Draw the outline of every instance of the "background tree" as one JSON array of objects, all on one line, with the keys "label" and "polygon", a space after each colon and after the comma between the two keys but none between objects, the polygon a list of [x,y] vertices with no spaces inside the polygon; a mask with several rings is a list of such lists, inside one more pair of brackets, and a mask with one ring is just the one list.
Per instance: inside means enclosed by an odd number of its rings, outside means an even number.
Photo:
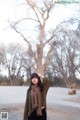
[{"label": "background tree", "polygon": [[62,36],[60,38],[60,45],[59,43],[57,47],[56,45],[55,51],[53,57],[52,64],[51,62],[50,68],[52,68],[52,72],[54,75],[52,76],[58,76],[62,78],[68,87],[70,87],[72,83],[76,83],[77,75],[78,71],[80,68],[79,69],[80,54],[80,39],[79,41],[77,34],[76,36],[76,31],[71,30],[67,31],[66,29],[66,34],[62,34]]},{"label": "background tree", "polygon": [[[1,67],[1,71],[4,72],[2,71],[6,72],[6,74],[8,77],[11,85],[15,85],[20,84],[21,80],[24,80],[22,79],[25,75],[26,76],[26,80],[29,76],[26,74],[29,74],[30,70],[32,69],[33,63],[32,59],[28,57],[27,53],[27,49],[21,45],[17,44],[10,44],[6,47],[3,47],[2,45],[1,51],[1,55],[0,53],[1,60],[0,58],[1,64],[0,63]],[[2,69],[3,68],[5,69]]]}]

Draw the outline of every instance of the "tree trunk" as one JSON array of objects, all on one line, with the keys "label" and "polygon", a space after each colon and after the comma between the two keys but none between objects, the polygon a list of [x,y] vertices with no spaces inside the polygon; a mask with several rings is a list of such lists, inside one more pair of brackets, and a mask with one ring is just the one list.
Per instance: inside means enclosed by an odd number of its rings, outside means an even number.
[{"label": "tree trunk", "polygon": [[45,23],[44,25],[39,27],[41,28],[40,31],[40,42],[41,43],[37,44],[37,68],[38,72],[42,74],[43,76],[45,71],[44,70],[43,57],[43,47],[44,49],[43,43],[44,39],[43,41],[44,37],[44,31]]}]

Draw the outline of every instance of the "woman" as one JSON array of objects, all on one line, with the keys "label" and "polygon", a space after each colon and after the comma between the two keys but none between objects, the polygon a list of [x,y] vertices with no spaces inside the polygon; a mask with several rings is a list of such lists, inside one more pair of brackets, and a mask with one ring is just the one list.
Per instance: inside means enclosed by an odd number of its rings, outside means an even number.
[{"label": "woman", "polygon": [[24,116],[23,120],[47,120],[46,109],[46,97],[47,93],[50,83],[50,81],[45,77],[44,79],[40,74],[34,73],[31,75],[31,83],[29,89],[27,90],[27,94],[26,99],[24,111]]}]

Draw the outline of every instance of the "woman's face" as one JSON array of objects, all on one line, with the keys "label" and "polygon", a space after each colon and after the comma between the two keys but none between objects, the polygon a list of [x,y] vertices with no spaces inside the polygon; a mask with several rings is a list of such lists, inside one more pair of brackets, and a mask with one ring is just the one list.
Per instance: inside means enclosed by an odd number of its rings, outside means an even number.
[{"label": "woman's face", "polygon": [[38,82],[38,78],[33,78],[32,81],[32,82],[35,86]]}]

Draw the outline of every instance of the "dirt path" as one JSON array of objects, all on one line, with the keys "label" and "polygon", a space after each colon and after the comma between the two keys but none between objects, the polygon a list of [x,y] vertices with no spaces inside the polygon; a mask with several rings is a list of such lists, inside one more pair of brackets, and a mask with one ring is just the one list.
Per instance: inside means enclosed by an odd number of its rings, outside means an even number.
[{"label": "dirt path", "polygon": [[[48,115],[48,120],[80,120],[80,109],[75,107],[71,107],[55,104],[51,105],[52,106],[48,105],[47,109]],[[15,104],[11,106],[9,106],[5,105],[7,106],[3,105],[5,106],[0,108],[0,112],[8,112],[8,120],[23,120],[23,115],[24,105],[22,104],[17,104],[19,105]]]}]

